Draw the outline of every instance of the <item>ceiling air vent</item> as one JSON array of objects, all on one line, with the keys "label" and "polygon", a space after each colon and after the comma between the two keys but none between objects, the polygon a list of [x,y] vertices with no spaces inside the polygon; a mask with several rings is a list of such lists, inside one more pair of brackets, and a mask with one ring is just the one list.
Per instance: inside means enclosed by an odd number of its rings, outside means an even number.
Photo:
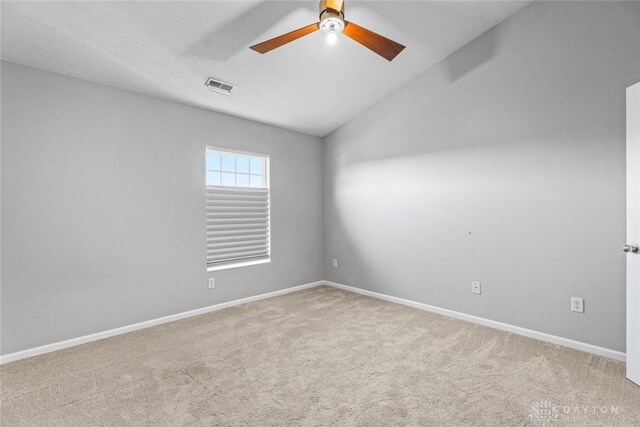
[{"label": "ceiling air vent", "polygon": [[235,85],[228,83],[223,82],[213,78],[209,77],[204,85],[213,91],[226,95],[231,95]]}]

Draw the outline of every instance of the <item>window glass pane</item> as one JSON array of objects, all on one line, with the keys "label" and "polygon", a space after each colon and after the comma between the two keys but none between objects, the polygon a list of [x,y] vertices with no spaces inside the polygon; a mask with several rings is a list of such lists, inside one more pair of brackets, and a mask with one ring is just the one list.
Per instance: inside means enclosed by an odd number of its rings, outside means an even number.
[{"label": "window glass pane", "polygon": [[250,186],[254,188],[262,188],[263,185],[262,180],[262,176],[260,175],[250,175]]},{"label": "window glass pane", "polygon": [[250,173],[253,174],[258,175],[262,175],[263,173],[263,159],[255,158],[251,158],[250,161]]},{"label": "window glass pane", "polygon": [[235,172],[235,156],[231,155],[222,155],[222,171],[227,172]]},{"label": "window glass pane", "polygon": [[236,172],[249,174],[249,159],[248,157],[236,156]]},{"label": "window glass pane", "polygon": [[208,151],[207,150],[206,159],[206,169],[209,170],[220,170],[221,157],[220,154],[214,152]]},{"label": "window glass pane", "polygon": [[240,174],[240,173],[236,175],[236,185],[239,187],[249,187],[250,182],[248,174]]},{"label": "window glass pane", "polygon": [[216,185],[220,185],[221,181],[221,177],[220,172],[215,172],[207,171],[206,174],[206,184],[207,186]]},{"label": "window glass pane", "polygon": [[235,174],[233,173],[229,173],[223,172],[222,175],[222,184],[220,185],[227,186],[235,186]]}]

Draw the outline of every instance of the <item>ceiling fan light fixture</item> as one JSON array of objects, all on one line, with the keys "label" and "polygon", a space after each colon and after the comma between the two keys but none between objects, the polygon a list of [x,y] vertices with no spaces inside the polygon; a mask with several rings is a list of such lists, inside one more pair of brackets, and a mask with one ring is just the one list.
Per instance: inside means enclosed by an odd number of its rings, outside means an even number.
[{"label": "ceiling fan light fixture", "polygon": [[336,16],[329,16],[320,22],[319,26],[321,30],[326,33],[341,33],[344,29],[345,25],[343,20]]}]

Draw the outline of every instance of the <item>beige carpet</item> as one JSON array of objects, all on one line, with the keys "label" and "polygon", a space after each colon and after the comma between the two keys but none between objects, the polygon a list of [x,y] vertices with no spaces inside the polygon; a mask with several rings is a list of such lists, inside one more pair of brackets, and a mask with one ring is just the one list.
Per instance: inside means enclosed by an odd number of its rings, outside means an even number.
[{"label": "beige carpet", "polygon": [[2,425],[64,426],[141,425],[153,426],[268,425],[349,425],[372,426],[411,425],[543,425],[640,425],[640,388],[624,379],[624,365],[618,362],[449,318],[327,287],[318,287],[128,334],[1,366]]}]

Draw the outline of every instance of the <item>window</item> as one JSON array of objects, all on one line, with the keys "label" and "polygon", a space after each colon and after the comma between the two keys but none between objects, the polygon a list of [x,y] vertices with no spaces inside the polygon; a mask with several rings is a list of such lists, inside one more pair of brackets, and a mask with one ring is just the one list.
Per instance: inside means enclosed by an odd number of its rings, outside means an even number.
[{"label": "window", "polygon": [[208,147],[206,151],[206,239],[207,267],[209,271],[268,262],[270,258],[270,203],[268,171],[269,165],[269,156],[224,150]]}]

